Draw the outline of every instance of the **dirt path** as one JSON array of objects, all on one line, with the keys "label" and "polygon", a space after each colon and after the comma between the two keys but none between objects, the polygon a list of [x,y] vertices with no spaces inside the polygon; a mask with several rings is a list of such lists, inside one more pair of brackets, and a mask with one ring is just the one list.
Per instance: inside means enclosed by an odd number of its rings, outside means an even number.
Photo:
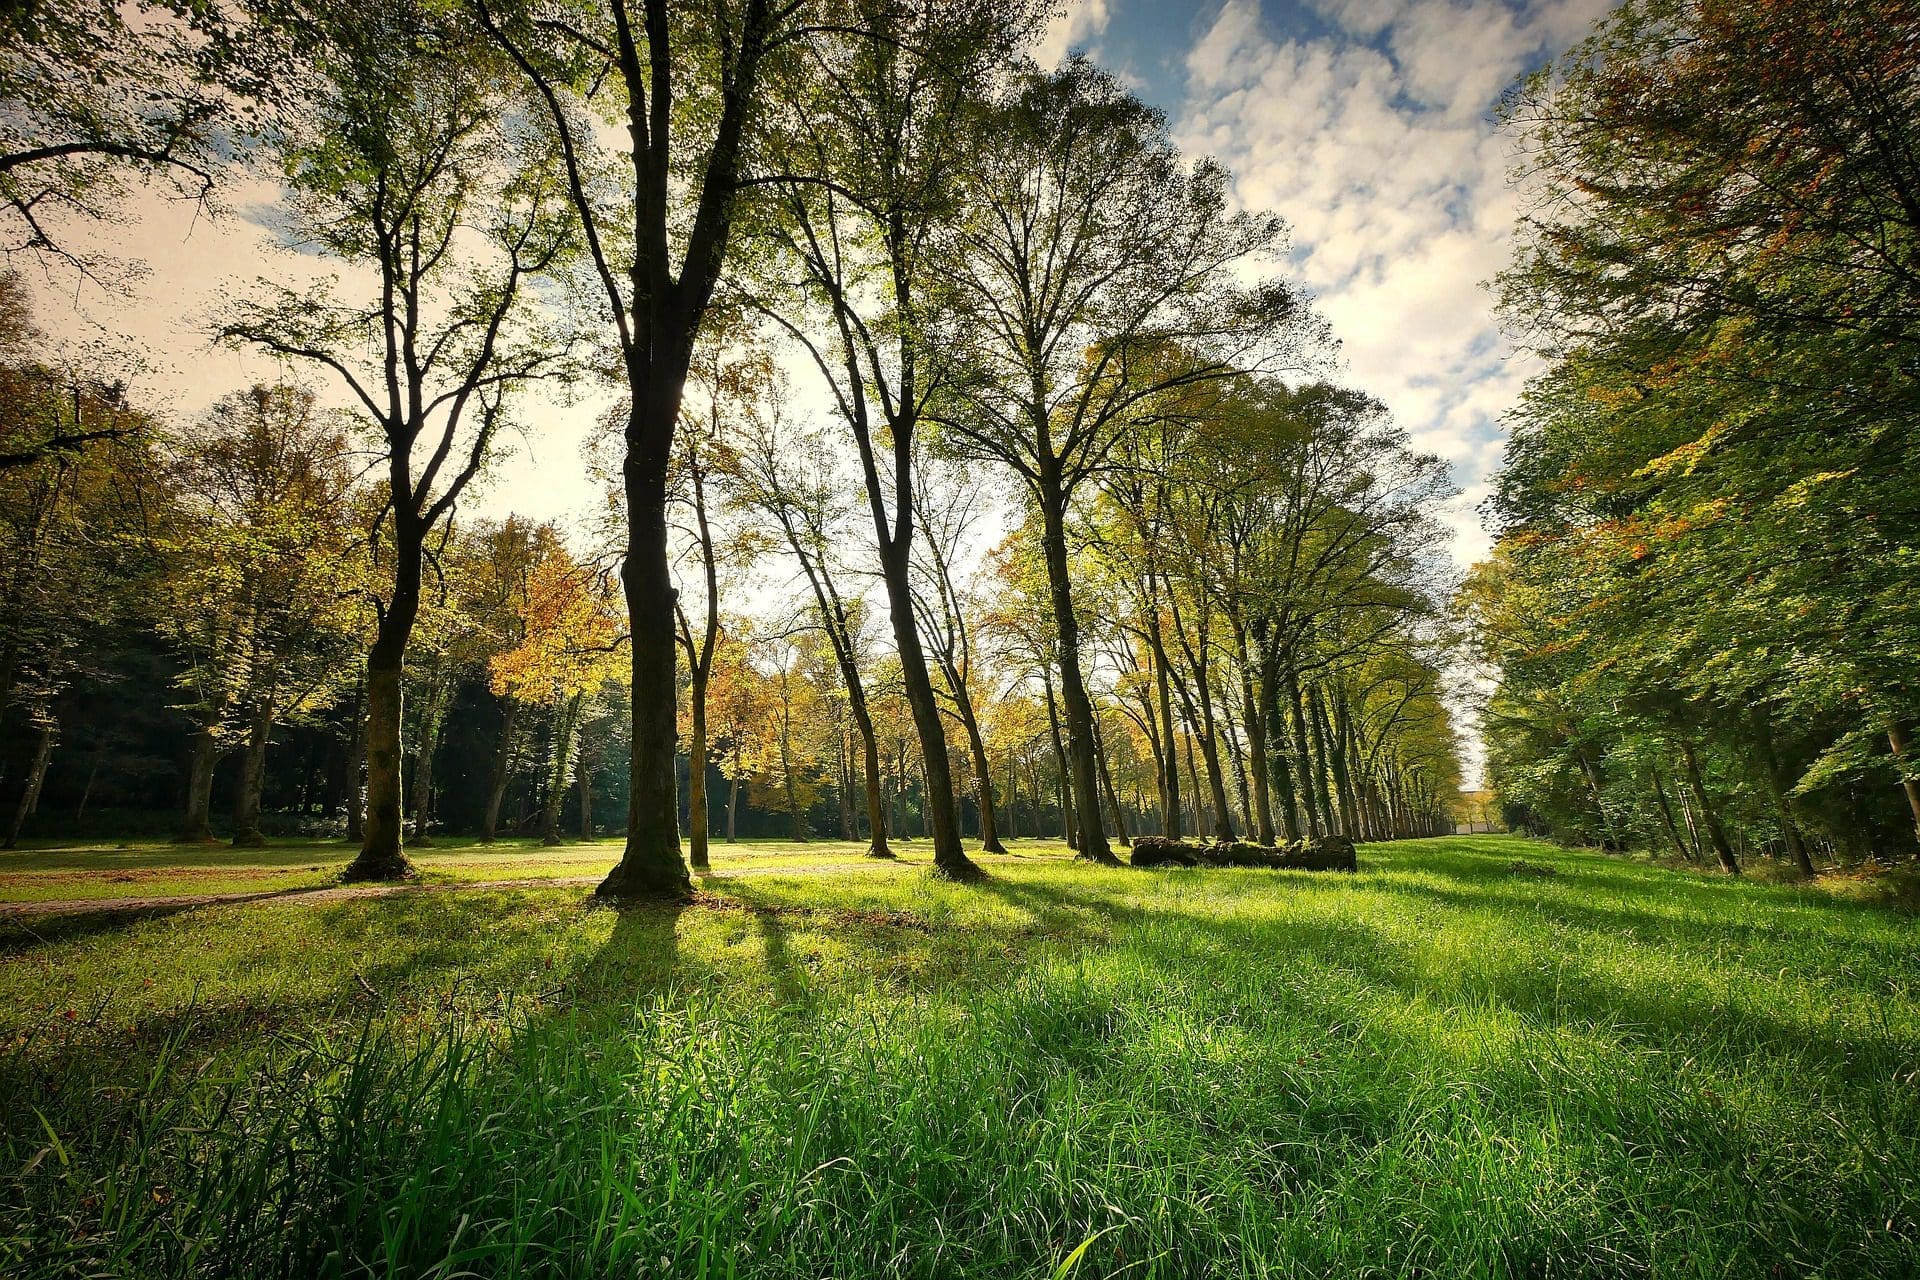
[{"label": "dirt path", "polygon": [[[0,921],[28,917],[104,913],[168,912],[212,905],[279,902],[319,905],[356,899],[454,891],[571,888],[594,886],[604,877],[598,874],[586,876],[544,877],[479,881],[388,884],[329,885],[258,891],[234,891],[218,893],[49,900],[0,904]],[[747,877],[774,875],[808,875],[925,866],[918,863],[872,859],[791,866],[748,867],[697,874],[696,884]]]}]

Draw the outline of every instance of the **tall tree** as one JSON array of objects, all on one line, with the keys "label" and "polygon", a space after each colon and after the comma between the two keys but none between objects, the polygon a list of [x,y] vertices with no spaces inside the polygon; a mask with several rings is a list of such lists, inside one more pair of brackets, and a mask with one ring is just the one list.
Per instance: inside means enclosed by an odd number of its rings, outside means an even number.
[{"label": "tall tree", "polygon": [[930,401],[946,380],[945,302],[935,282],[937,243],[959,211],[957,196],[979,139],[967,105],[1035,28],[1042,9],[1023,0],[846,0],[842,17],[848,36],[811,44],[809,72],[785,105],[791,125],[770,223],[782,264],[799,279],[774,282],[761,306],[809,355],[824,379],[857,450],[907,699],[920,741],[936,873],[956,880],[983,875],[962,850],[944,730],[914,612],[911,583],[915,437]]},{"label": "tall tree", "polygon": [[1082,670],[1067,543],[1068,514],[1079,486],[1102,468],[1125,431],[1158,416],[1156,405],[1174,391],[1294,359],[1310,328],[1292,291],[1271,278],[1243,286],[1241,276],[1277,250],[1283,229],[1277,218],[1228,211],[1225,171],[1210,161],[1187,166],[1167,136],[1164,119],[1089,64],[1076,60],[1055,74],[1026,73],[974,126],[987,140],[967,176],[971,213],[938,250],[950,284],[962,300],[952,338],[964,352],[966,375],[955,379],[940,420],[948,434],[981,456],[1004,464],[1023,480],[1038,513],[1057,646],[1075,809],[1085,829],[1079,856],[1104,863],[1114,860],[1102,828],[1092,707]]},{"label": "tall tree", "polygon": [[[623,857],[599,887],[607,897],[684,896],[692,887],[680,849],[676,776],[676,627],[667,531],[672,447],[693,350],[728,257],[737,207],[757,151],[769,85],[792,46],[804,39],[809,0],[720,0],[678,5],[662,0],[605,0],[559,18],[542,17],[532,6],[507,9],[479,0],[481,19],[529,84],[564,165],[565,185],[595,285],[604,299],[628,399],[622,478],[628,528],[622,574],[629,616],[634,707],[629,828]],[[609,158],[594,132],[603,85],[619,95],[627,135],[625,155]]]},{"label": "tall tree", "polygon": [[480,472],[517,387],[563,367],[569,347],[535,326],[529,294],[532,278],[557,268],[569,240],[542,150],[505,109],[500,63],[463,21],[417,3],[373,10],[329,9],[314,29],[308,110],[273,142],[287,172],[288,233],[365,273],[373,287],[359,297],[342,297],[336,285],[301,290],[263,286],[262,297],[237,307],[222,336],[327,368],[344,384],[372,422],[384,461],[386,502],[382,512],[392,577],[377,603],[378,628],[367,658],[367,793],[364,841],[345,877],[384,880],[410,874],[402,846],[402,688],[407,649],[421,605],[423,559],[428,540]]}]

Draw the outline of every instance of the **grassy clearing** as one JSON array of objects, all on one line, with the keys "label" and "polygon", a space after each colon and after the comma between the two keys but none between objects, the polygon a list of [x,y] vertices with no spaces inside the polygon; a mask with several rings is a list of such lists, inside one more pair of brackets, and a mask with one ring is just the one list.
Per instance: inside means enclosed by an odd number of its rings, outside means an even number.
[{"label": "grassy clearing", "polygon": [[[233,848],[224,844],[182,845],[156,840],[119,843],[42,844],[0,854],[0,903],[96,900],[206,894],[290,891],[331,885],[353,856],[354,848],[339,840],[281,839],[260,848]],[[536,839],[512,838],[485,844],[465,838],[440,838],[433,847],[408,849],[423,884],[576,878],[603,875],[621,856],[619,840],[573,841],[547,848]],[[796,865],[858,861],[866,851],[865,843],[820,840],[801,846],[785,840],[714,844],[710,858],[716,870],[789,863]],[[927,842],[895,842],[904,861],[928,861]],[[1015,842],[1015,851],[1054,851],[1057,842]]]},{"label": "grassy clearing", "polygon": [[1095,870],[1053,856],[1009,859],[983,888],[955,888],[899,868],[712,880],[696,907],[615,913],[584,907],[579,889],[490,890],[325,904],[224,905],[142,920],[74,916],[0,930],[0,1270],[10,1275],[1047,1275],[1084,1243],[1077,1276],[1848,1276],[1920,1272],[1920,945],[1911,916],[1811,889],[1706,879],[1495,836],[1364,848],[1361,874]]}]

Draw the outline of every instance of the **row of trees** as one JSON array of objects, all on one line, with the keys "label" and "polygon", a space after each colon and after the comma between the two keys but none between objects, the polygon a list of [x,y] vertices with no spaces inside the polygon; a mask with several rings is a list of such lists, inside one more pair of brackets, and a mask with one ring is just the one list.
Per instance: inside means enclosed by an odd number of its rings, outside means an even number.
[{"label": "row of trees", "polygon": [[1906,2],[1630,0],[1562,63],[1527,81],[1508,106],[1536,201],[1503,293],[1514,331],[1547,360],[1514,418],[1507,467],[1492,506],[1502,537],[1464,593],[1481,653],[1498,677],[1486,720],[1491,772],[1513,819],[1588,843],[1661,848],[1737,871],[1745,856],[1775,854],[1811,874],[1819,857],[1911,856],[1920,815],[1920,768],[1907,741],[1920,706],[1920,621],[1913,587],[1920,504],[1913,465],[1920,422],[1920,150],[1920,9]]},{"label": "row of trees", "polygon": [[[188,700],[202,724],[188,812],[199,815],[223,718],[245,707],[249,772],[279,720],[350,668],[300,638],[357,634],[367,655],[350,697],[365,728],[365,818],[355,876],[401,875],[408,756],[418,803],[431,793],[435,705],[439,597],[472,592],[469,626],[492,632],[503,612],[454,513],[531,384],[608,376],[621,394],[613,428],[624,625],[550,622],[524,635],[552,661],[619,652],[631,718],[627,848],[602,890],[615,896],[684,891],[677,770],[684,699],[694,861],[706,860],[707,761],[725,748],[710,719],[730,640],[723,589],[739,566],[776,544],[800,567],[806,627],[823,637],[857,749],[869,838],[886,852],[876,664],[908,709],[924,820],[942,874],[978,875],[961,847],[960,796],[970,791],[985,842],[996,843],[990,727],[1010,689],[1041,693],[1071,835],[1084,857],[1105,861],[1127,825],[1115,763],[1150,760],[1159,825],[1182,829],[1182,764],[1195,822],[1219,834],[1410,833],[1439,823],[1456,779],[1439,687],[1431,503],[1446,491],[1441,465],[1411,451],[1368,399],[1321,385],[1286,386],[1323,359],[1321,326],[1272,269],[1283,231],[1277,218],[1230,209],[1225,172],[1177,153],[1160,117],[1085,62],[1044,73],[1019,56],[1046,13],[1042,4],[809,0],[610,3],[554,11],[500,4],[321,7],[289,20],[268,4],[244,6],[234,27],[195,17],[194,47],[230,47],[232,58],[190,61],[211,111],[244,102],[252,155],[286,177],[280,225],[348,270],[332,286],[258,290],[224,315],[220,335],[317,371],[350,398],[378,480],[363,500],[315,459],[340,452],[311,430],[288,433],[312,481],[266,480],[262,491],[331,508],[346,542],[330,547],[319,514],[250,512],[244,494],[220,507],[212,473],[182,480],[200,506],[298,551],[313,610],[257,624],[252,601],[178,614],[207,652],[244,652]],[[791,356],[831,407],[827,422],[793,429],[776,367]],[[986,525],[1005,527],[986,599],[969,576]],[[285,61],[269,95],[240,73],[264,47]],[[274,387],[223,410],[258,417],[301,397]],[[184,589],[221,598],[231,565],[215,563]],[[372,615],[358,630],[324,616],[362,600]],[[799,659],[732,665],[799,680]],[[976,509],[964,497],[999,480],[1013,496]],[[164,21],[129,40],[184,38]],[[796,814],[799,770],[781,765]],[[566,759],[565,717],[549,734]]]}]

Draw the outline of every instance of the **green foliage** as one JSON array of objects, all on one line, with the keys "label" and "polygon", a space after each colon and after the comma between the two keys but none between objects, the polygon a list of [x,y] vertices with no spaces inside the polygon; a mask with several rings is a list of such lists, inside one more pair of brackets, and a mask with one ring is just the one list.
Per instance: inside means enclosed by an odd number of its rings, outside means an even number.
[{"label": "green foliage", "polygon": [[1505,539],[1469,598],[1503,687],[1491,710],[1492,755],[1510,796],[1559,833],[1586,839],[1691,844],[1661,812],[1692,751],[1711,787],[1681,786],[1708,832],[1722,818],[1737,844],[1803,856],[1808,833],[1846,856],[1911,853],[1920,800],[1905,818],[1897,743],[1920,708],[1920,613],[1915,612],[1914,426],[1920,399],[1912,358],[1920,284],[1916,284],[1912,121],[1920,110],[1919,15],[1910,3],[1727,4],[1709,0],[1627,3],[1561,65],[1528,80],[1509,103],[1509,120],[1527,147],[1526,181],[1536,200],[1501,290],[1515,331],[1550,360],[1513,419],[1508,461],[1494,505]]}]

